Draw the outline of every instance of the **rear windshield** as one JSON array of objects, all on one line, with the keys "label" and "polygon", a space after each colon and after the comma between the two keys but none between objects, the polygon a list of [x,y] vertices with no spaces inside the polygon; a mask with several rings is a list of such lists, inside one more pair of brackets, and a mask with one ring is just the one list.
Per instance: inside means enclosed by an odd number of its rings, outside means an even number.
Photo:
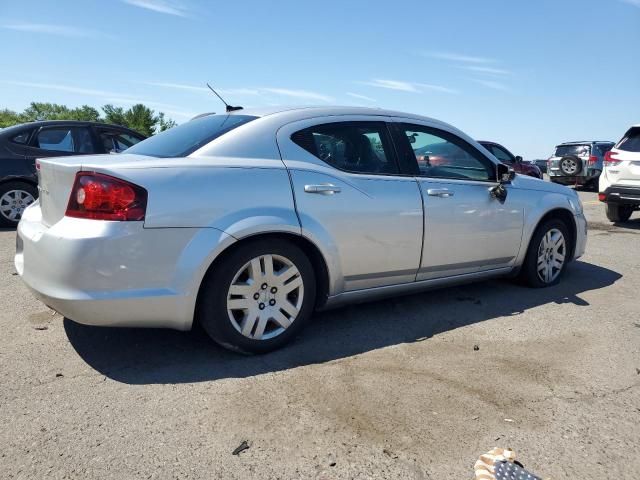
[{"label": "rear windshield", "polygon": [[556,147],[554,156],[559,157],[574,155],[579,156],[590,155],[591,149],[590,145],[560,145]]},{"label": "rear windshield", "polygon": [[124,152],[135,154],[158,157],[185,157],[215,139],[232,130],[257,118],[253,116],[241,115],[207,115],[190,121],[153,136],[129,148]]},{"label": "rear windshield", "polygon": [[634,127],[629,130],[625,136],[619,143],[617,146],[617,148],[624,151],[633,152],[640,152],[640,127]]}]

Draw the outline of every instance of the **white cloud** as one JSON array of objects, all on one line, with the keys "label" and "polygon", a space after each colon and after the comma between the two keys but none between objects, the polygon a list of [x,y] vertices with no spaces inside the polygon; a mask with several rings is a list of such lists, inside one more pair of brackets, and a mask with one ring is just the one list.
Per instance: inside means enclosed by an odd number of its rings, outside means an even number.
[{"label": "white cloud", "polygon": [[640,0],[620,0],[623,2],[640,8]]},{"label": "white cloud", "polygon": [[474,56],[448,52],[428,52],[423,54],[423,55],[428,57],[452,61],[466,63],[478,64],[495,63],[497,60],[489,58]]},{"label": "white cloud", "polygon": [[471,65],[458,66],[460,68],[474,72],[478,73],[482,73],[492,75],[498,75],[503,76],[512,74],[513,73],[505,69],[496,68],[484,66]]},{"label": "white cloud", "polygon": [[96,31],[69,26],[33,23],[11,23],[1,25],[2,28],[17,31],[32,33],[37,33],[54,35],[70,37],[83,38],[107,36]]},{"label": "white cloud", "polygon": [[121,0],[125,3],[141,8],[160,13],[183,17],[186,17],[188,13],[186,7],[182,4],[174,1],[166,0]]},{"label": "white cloud", "polygon": [[477,79],[473,79],[473,81],[488,88],[501,91],[505,91],[505,92],[510,90],[507,86],[499,82],[494,81],[490,80]]},{"label": "white cloud", "polygon": [[373,79],[373,80],[361,82],[356,82],[365,85],[387,89],[413,93],[422,93],[427,90],[436,91],[444,93],[456,94],[460,92],[444,86],[424,83],[401,81],[397,80],[381,79]]},{"label": "white cloud", "polygon": [[134,96],[103,90],[90,89],[60,84],[13,81],[3,81],[3,83],[24,87],[65,92],[77,95],[89,96],[99,98],[105,102],[123,105],[132,105],[141,103],[154,108],[162,109],[165,113],[188,118],[195,116],[195,113],[187,111],[181,110],[179,106],[149,100]]},{"label": "white cloud", "polygon": [[415,86],[415,85],[409,82],[395,80],[383,79],[374,79],[372,80],[363,82],[359,82],[359,83],[380,88],[409,92],[418,93],[419,91]]},{"label": "white cloud", "polygon": [[259,89],[260,90],[272,94],[294,98],[304,100],[325,102],[326,103],[331,103],[335,101],[334,98],[326,95],[310,91],[268,87],[264,87]]},{"label": "white cloud", "polygon": [[347,95],[354,98],[367,101],[370,102],[376,102],[377,100],[367,96],[355,93],[350,92],[346,92],[346,96]]}]

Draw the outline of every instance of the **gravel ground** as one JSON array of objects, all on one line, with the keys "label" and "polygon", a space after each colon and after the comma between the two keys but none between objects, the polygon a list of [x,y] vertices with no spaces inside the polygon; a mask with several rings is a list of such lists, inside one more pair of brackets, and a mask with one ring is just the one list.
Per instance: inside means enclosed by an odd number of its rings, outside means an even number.
[{"label": "gravel ground", "polygon": [[[533,291],[505,281],[493,281],[352,307],[319,314],[310,327],[290,348],[262,357],[242,357],[223,351],[198,332],[91,328],[52,315],[27,292],[13,268],[14,231],[0,231],[0,332],[0,478],[178,478],[469,479],[477,456],[495,446],[512,447],[526,467],[542,476],[557,479],[636,478],[640,467],[640,308],[640,214],[625,227],[609,225],[592,192],[581,192],[590,224],[587,254],[572,266],[559,287]],[[249,448],[234,456],[232,452],[245,440]]]}]

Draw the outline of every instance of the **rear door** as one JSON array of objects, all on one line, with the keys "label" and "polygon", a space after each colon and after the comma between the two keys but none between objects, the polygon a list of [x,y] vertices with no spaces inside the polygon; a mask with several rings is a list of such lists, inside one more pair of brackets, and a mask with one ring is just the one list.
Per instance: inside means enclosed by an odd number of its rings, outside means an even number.
[{"label": "rear door", "polygon": [[640,187],[640,126],[630,128],[622,139],[610,152],[611,160],[606,165],[607,176],[611,183],[636,187]]},{"label": "rear door", "polygon": [[466,140],[455,133],[430,124],[398,120],[395,131],[400,153],[414,163],[424,203],[424,240],[421,264],[417,279],[424,280],[480,272],[512,266],[520,248],[523,226],[524,206],[521,196],[507,184],[507,200],[502,203],[490,195],[490,189],[497,185],[495,164]]},{"label": "rear door", "polygon": [[327,247],[333,270],[341,274],[332,289],[334,293],[411,282],[415,281],[421,255],[423,228],[423,214],[420,190],[414,176],[401,173],[385,117],[351,116],[333,116],[295,122],[282,127],[276,136],[283,160],[290,172],[297,210],[304,235]]},{"label": "rear door", "polygon": [[59,125],[41,127],[32,137],[28,147],[25,152],[27,158],[33,161],[37,158],[91,154],[96,153],[96,150],[92,135],[88,127],[69,126]]}]

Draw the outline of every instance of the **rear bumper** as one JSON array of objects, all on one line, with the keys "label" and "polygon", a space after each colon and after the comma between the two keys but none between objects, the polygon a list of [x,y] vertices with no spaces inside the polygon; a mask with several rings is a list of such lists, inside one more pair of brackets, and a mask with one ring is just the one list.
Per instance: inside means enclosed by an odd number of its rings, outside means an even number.
[{"label": "rear bumper", "polygon": [[552,173],[549,173],[549,177],[550,181],[564,185],[582,185],[595,179],[601,174],[597,171],[593,173],[586,176],[568,176],[556,175]]},{"label": "rear bumper", "polygon": [[88,220],[65,217],[50,228],[42,223],[39,205],[35,204],[26,210],[17,230],[15,264],[17,271],[31,291],[44,303],[68,318],[82,324],[106,326],[171,328],[185,331],[191,327],[199,285],[208,265],[208,255],[215,254],[216,248],[229,236],[215,229],[145,229],[142,222],[115,222]]},{"label": "rear bumper", "polygon": [[604,202],[610,203],[640,206],[640,187],[622,186],[612,186],[605,189],[604,193],[605,197]]}]

